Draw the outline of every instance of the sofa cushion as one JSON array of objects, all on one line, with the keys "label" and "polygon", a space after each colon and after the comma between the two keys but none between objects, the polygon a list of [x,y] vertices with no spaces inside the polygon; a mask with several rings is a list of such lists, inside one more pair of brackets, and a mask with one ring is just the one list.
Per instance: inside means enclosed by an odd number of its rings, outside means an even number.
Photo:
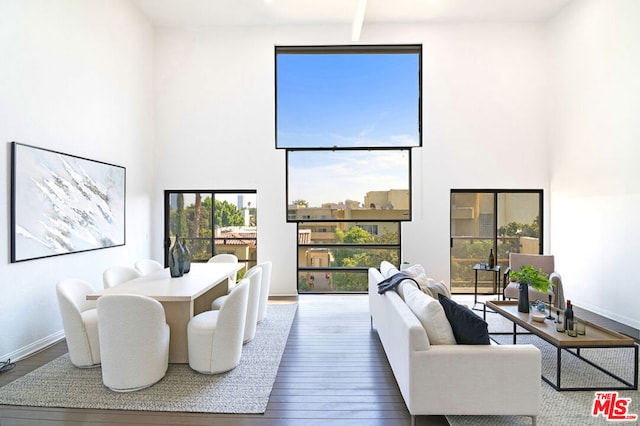
[{"label": "sofa cushion", "polygon": [[480,345],[486,345],[490,344],[487,322],[482,319],[466,306],[460,305],[451,299],[445,296],[439,294],[438,299],[451,326],[455,339],[458,344]]},{"label": "sofa cushion", "polygon": [[447,318],[442,306],[437,300],[422,292],[414,285],[404,285],[403,290],[406,304],[424,327],[431,344],[435,345],[452,344],[456,344],[456,340],[450,324]]}]

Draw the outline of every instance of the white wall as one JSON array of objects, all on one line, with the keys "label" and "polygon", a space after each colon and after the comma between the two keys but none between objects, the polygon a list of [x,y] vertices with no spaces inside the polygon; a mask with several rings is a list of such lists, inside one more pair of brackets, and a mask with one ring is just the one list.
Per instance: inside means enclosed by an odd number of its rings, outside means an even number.
[{"label": "white wall", "polygon": [[[106,267],[116,264],[132,264],[138,257],[149,257],[149,228],[151,184],[153,177],[152,161],[139,161],[149,158],[152,151],[152,67],[153,33],[145,19],[126,1],[72,0],[3,0],[0,4],[0,136],[5,146],[0,151],[0,160],[5,171],[0,176],[0,186],[5,194],[0,198],[0,260],[0,326],[0,359],[15,359],[63,336],[55,289],[56,281],[71,276],[89,280],[96,289],[102,288],[101,274]],[[127,245],[122,247],[9,264],[10,168],[10,141],[15,141],[124,166],[127,170]]]},{"label": "white wall", "polygon": [[[423,263],[434,278],[449,280],[449,193],[452,188],[548,188],[545,150],[547,91],[544,28],[538,24],[405,26],[366,26],[360,43],[422,43],[424,48],[423,83],[423,148],[414,151],[414,222],[403,225],[403,250],[406,258]],[[156,33],[156,163],[157,169],[155,209],[162,209],[161,191],[167,189],[218,189],[255,188],[258,192],[259,225],[258,260],[273,260],[272,296],[296,294],[296,226],[286,223],[285,176],[285,153],[274,149],[274,45],[350,44],[350,27],[330,27],[252,27],[190,30],[158,29]],[[162,216],[155,215],[153,253],[156,258],[162,254]]]},{"label": "white wall", "polygon": [[[7,242],[0,249],[0,292],[0,358],[15,358],[62,335],[54,287],[57,280],[71,275],[86,279],[99,289],[102,269],[113,264],[130,264],[140,257],[162,258],[162,196],[164,189],[257,189],[259,214],[258,259],[274,261],[272,295],[295,294],[296,225],[286,223],[285,153],[274,149],[274,44],[350,44],[350,27],[253,27],[188,30],[152,29],[125,0],[4,0],[0,5],[0,130],[7,145],[0,155],[7,167],[1,178],[7,194],[0,199],[0,240]],[[376,25],[363,28],[361,43],[422,43],[424,47],[423,80],[423,148],[413,151],[414,222],[403,225],[403,257],[423,263],[433,278],[449,280],[449,195],[451,188],[540,188],[545,190],[545,252],[555,254],[570,297],[577,303],[640,328],[635,306],[638,285],[632,256],[639,252],[633,212],[639,211],[638,172],[634,170],[640,132],[634,113],[640,109],[639,83],[638,2],[634,0],[583,0],[574,2],[546,27],[532,24],[446,24],[415,26]],[[13,140],[127,166],[127,246],[9,265],[9,143]]]},{"label": "white wall", "polygon": [[638,233],[638,213],[640,209],[640,122],[638,115],[640,107],[640,3],[636,0],[582,0],[573,2],[548,24],[550,71],[554,97],[550,114],[553,119],[550,127],[551,241],[552,252],[557,256],[557,269],[563,274],[566,296],[576,304],[639,328],[640,270],[634,262],[640,250],[640,239]]}]

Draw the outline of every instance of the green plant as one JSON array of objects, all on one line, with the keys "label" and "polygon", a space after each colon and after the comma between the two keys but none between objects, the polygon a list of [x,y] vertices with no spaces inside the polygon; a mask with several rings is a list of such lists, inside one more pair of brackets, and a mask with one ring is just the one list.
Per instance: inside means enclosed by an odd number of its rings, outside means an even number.
[{"label": "green plant", "polygon": [[519,271],[512,271],[510,274],[512,281],[521,283],[522,284],[527,284],[536,290],[544,293],[549,291],[551,284],[548,278],[548,275],[543,273],[541,269],[535,269],[530,265],[523,265]]}]

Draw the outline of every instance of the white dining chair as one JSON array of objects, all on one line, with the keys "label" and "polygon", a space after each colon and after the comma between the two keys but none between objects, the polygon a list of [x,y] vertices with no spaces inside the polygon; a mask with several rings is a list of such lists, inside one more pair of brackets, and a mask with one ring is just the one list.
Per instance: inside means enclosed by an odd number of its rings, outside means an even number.
[{"label": "white dining chair", "polygon": [[80,368],[90,368],[99,366],[101,362],[96,302],[86,300],[87,295],[96,292],[88,282],[78,279],[64,279],[56,285],[57,297],[70,358],[73,365]]},{"label": "white dining chair", "polygon": [[270,285],[272,270],[272,261],[265,261],[256,265],[262,269],[262,276],[261,280],[259,302],[257,318],[257,322],[260,323],[266,318]]},{"label": "white dining chair", "polygon": [[153,272],[164,269],[163,265],[155,260],[149,259],[141,259],[135,263],[135,269],[139,271],[143,275],[147,275]]},{"label": "white dining chair", "polygon": [[103,284],[105,289],[113,287],[124,282],[129,281],[142,276],[142,274],[137,270],[133,268],[125,266],[114,266],[106,269],[103,273]]},{"label": "white dining chair", "polygon": [[[238,257],[232,254],[221,253],[223,254],[218,254],[212,257],[208,261],[208,263],[238,263]],[[237,278],[237,272],[231,276],[229,287],[230,292],[236,284]]]},{"label": "white dining chair", "polygon": [[[245,330],[244,335],[244,343],[251,341],[255,336],[257,323],[259,302],[261,281],[262,279],[262,268],[257,265],[248,270],[243,279],[249,279],[249,295],[248,297]],[[221,296],[213,300],[211,307],[212,311],[220,310],[235,290],[232,290],[229,294]]]},{"label": "white dining chair", "polygon": [[151,386],[163,378],[168,368],[170,334],[170,330],[166,320],[164,308],[160,302],[147,296],[128,294],[110,294],[101,296],[96,303],[102,364],[102,374],[103,382],[109,389],[119,392],[127,392],[139,390]]},{"label": "white dining chair", "polygon": [[239,364],[241,358],[243,343],[250,283],[248,279],[243,279],[228,297],[223,307],[216,311],[206,311],[195,316],[189,321],[187,333],[189,364],[193,370],[206,374],[216,374],[231,370]]}]

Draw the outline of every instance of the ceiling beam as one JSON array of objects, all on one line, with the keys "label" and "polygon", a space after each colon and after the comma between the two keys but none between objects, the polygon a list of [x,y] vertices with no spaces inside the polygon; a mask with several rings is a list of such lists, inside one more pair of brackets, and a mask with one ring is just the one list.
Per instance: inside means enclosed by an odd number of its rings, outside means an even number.
[{"label": "ceiling beam", "polygon": [[358,0],[357,3],[353,21],[352,24],[352,41],[355,42],[359,41],[361,33],[363,23],[366,11],[367,4],[367,0]]}]

